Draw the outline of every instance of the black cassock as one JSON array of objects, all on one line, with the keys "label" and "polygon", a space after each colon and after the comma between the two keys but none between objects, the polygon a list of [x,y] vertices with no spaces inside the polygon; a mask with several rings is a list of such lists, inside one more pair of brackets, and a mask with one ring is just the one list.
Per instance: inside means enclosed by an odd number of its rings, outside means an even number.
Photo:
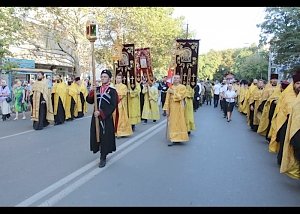
[{"label": "black cassock", "polygon": [[[116,90],[112,87],[108,87],[106,91],[102,94],[100,94],[100,87],[96,87],[97,97],[97,105],[99,110],[99,102],[100,104],[100,108],[101,114],[104,119],[99,118],[100,136],[100,146],[96,139],[96,133],[95,118],[93,115],[92,117],[90,129],[90,151],[96,153],[100,150],[101,155],[106,155],[111,152],[116,151],[115,134],[115,130],[114,123],[112,115],[117,106],[118,98]],[[92,90],[86,98],[86,101],[90,104],[94,104],[94,93]]]},{"label": "black cassock", "polygon": [[[41,94],[40,99],[39,116],[39,121],[33,121],[33,128],[36,130],[41,130],[45,127],[49,125],[49,123],[47,119],[46,120],[47,112],[47,106],[44,99],[43,94]],[[33,106],[33,94],[32,96],[31,94],[30,99],[31,106]]]},{"label": "black cassock", "polygon": [[169,87],[168,86],[167,81],[166,83],[162,82],[159,84],[158,90],[162,91],[161,92],[161,102],[162,106],[161,104],[162,108],[163,108],[165,102],[166,96],[167,91]]},{"label": "black cassock", "polygon": [[268,138],[268,137],[271,126],[272,119],[275,111],[276,105],[276,103],[274,99],[271,103],[268,117],[269,121],[266,134],[266,140],[270,141],[272,139]]},{"label": "black cassock", "polygon": [[196,110],[199,108],[199,104],[201,103],[199,103],[200,97],[200,93],[199,95],[200,88],[198,84],[194,87],[194,92],[193,105],[193,109]]},{"label": "black cassock", "polygon": [[290,143],[293,147],[294,151],[294,155],[297,161],[300,161],[300,130],[298,130],[291,139]]}]

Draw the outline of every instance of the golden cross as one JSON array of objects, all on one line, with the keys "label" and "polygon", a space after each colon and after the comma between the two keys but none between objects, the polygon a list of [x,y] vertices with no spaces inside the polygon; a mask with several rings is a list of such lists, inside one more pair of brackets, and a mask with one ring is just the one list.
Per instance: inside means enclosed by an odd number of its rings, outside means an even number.
[{"label": "golden cross", "polygon": [[130,79],[131,81],[131,83],[133,83],[134,77],[132,75]]}]

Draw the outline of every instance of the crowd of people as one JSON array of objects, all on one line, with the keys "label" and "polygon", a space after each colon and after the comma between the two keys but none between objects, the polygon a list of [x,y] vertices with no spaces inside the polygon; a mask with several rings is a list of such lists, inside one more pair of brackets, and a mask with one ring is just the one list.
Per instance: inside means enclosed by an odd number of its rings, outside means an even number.
[{"label": "crowd of people", "polygon": [[300,67],[295,67],[292,71],[292,79],[278,82],[278,74],[271,74],[269,83],[261,79],[255,79],[251,82],[244,80],[232,82],[225,79],[220,86],[214,85],[213,90],[215,103],[214,107],[217,107],[217,100],[219,95],[219,100],[224,117],[229,123],[231,120],[231,114],[235,105],[239,112],[246,116],[249,129],[265,137],[270,152],[277,153],[277,163],[280,167],[280,172],[296,179],[300,179],[300,122],[299,109],[300,99],[299,95],[300,89]]},{"label": "crowd of people", "polygon": [[[295,178],[300,178],[300,153],[299,110],[300,72],[299,68],[295,68],[292,81],[285,80],[278,83],[278,74],[272,74],[269,82],[255,79],[251,82],[244,80],[238,81],[233,78],[232,74],[227,74],[223,80],[212,82],[208,79],[204,81],[200,79],[194,89],[189,85],[182,85],[180,75],[174,75],[172,84],[168,82],[166,76],[160,81],[151,82],[144,79],[133,88],[122,83],[123,77],[121,73],[116,75],[115,81],[110,70],[102,70],[100,80],[94,85],[81,81],[80,77],[68,78],[65,83],[59,74],[55,76],[53,85],[49,85],[42,72],[38,73],[36,82],[31,85],[22,84],[18,79],[13,90],[15,102],[14,107],[16,114],[15,120],[18,120],[18,113],[23,113],[23,119],[27,118],[24,113],[31,105],[31,118],[34,130],[41,130],[52,122],[56,125],[82,117],[87,113],[87,103],[95,105],[97,99],[92,118],[90,132],[90,150],[95,153],[100,152],[100,160],[99,167],[104,167],[106,163],[106,156],[116,150],[116,138],[127,137],[131,136],[136,129],[136,125],[141,124],[156,123],[162,116],[167,118],[167,137],[169,141],[168,146],[188,142],[191,131],[196,129],[194,118],[194,113],[204,104],[218,108],[219,103],[222,114],[229,124],[232,120],[232,113],[235,108],[247,117],[247,121],[251,130],[265,136],[269,146],[269,151],[277,153],[277,162],[280,166],[280,172]],[[5,81],[1,79],[0,102],[2,113],[2,121],[10,118],[11,111],[8,98],[10,93]]]}]

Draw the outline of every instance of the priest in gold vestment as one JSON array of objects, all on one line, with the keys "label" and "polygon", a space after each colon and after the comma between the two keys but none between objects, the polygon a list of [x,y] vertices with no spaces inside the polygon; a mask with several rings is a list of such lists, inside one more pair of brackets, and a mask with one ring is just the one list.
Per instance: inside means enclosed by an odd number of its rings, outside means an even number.
[{"label": "priest in gold vestment", "polygon": [[30,95],[30,100],[32,108],[31,107],[32,114],[33,128],[36,130],[41,130],[45,127],[49,125],[50,121],[54,121],[53,109],[51,99],[51,92],[46,81],[43,80],[44,76],[44,72],[39,72],[37,75],[37,81],[32,85],[32,89]]},{"label": "priest in gold vestment", "polygon": [[78,97],[77,90],[72,78],[70,76],[67,81],[68,85],[67,88],[66,105],[66,110],[65,108],[66,116],[66,120],[69,121],[73,120],[74,118],[78,116],[78,110],[76,107],[76,106],[78,102]]},{"label": "priest in gold vestment", "polygon": [[[116,137],[120,137],[129,136],[133,134],[132,129],[128,116],[127,96],[127,92],[128,90],[126,85],[122,83],[122,74],[118,74],[116,77],[116,83],[115,87],[119,98],[118,109],[118,120],[116,124],[116,120],[115,122],[116,126],[117,124],[117,128]],[[115,115],[114,120],[117,118]]]},{"label": "priest in gold vestment", "polygon": [[194,89],[189,85],[187,85],[186,88],[186,92],[185,105],[186,103],[185,112],[185,116],[187,127],[188,135],[193,130],[195,130],[194,113],[193,107]]},{"label": "priest in gold vestment", "polygon": [[167,124],[168,122],[167,129],[168,137],[171,143],[168,144],[168,146],[172,146],[174,142],[175,143],[181,142],[185,142],[189,141],[189,137],[187,131],[185,115],[185,104],[186,90],[186,86],[180,84],[180,76],[178,75],[174,75],[173,80],[173,85],[168,89],[165,102],[163,109],[164,110],[166,111],[167,117]]},{"label": "priest in gold vestment", "polygon": [[54,120],[55,124],[53,125],[59,125],[64,123],[65,121],[66,116],[65,111],[66,107],[67,87],[67,85],[62,81],[61,76],[62,75],[56,75],[55,78],[56,78],[52,88],[52,102],[53,106]]},{"label": "priest in gold vestment", "polygon": [[300,179],[300,95],[299,97],[300,87],[300,70],[298,70],[299,73],[293,76],[294,88],[295,93],[296,91],[297,97],[293,105],[289,118],[283,149],[282,161],[280,169],[280,173],[284,173],[289,176],[296,179]]},{"label": "priest in gold vestment", "polygon": [[275,152],[278,152],[277,159],[278,166],[279,165],[281,165],[283,146],[285,138],[287,127],[288,119],[290,114],[297,95],[294,89],[294,83],[290,83],[288,87],[283,91],[278,101],[278,103],[275,110],[273,118],[274,121],[271,140],[269,146],[269,150],[274,151],[274,146],[275,148]]},{"label": "priest in gold vestment", "polygon": [[135,130],[135,125],[141,123],[141,117],[140,102],[140,98],[141,88],[139,83],[138,82],[133,90],[130,86],[128,90],[129,91],[127,99],[128,99],[128,115],[131,126],[133,131]]},{"label": "priest in gold vestment", "polygon": [[142,92],[144,95],[144,102],[142,114],[142,118],[144,119],[144,124],[147,124],[148,119],[154,120],[152,121],[155,122],[160,119],[160,116],[158,102],[159,93],[157,87],[150,82],[146,82],[142,90]]}]

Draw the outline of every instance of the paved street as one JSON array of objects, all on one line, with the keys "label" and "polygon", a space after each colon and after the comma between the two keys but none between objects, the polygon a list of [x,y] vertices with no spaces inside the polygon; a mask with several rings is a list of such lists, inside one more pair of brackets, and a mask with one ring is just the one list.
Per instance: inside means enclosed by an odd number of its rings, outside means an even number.
[{"label": "paved street", "polygon": [[268,152],[268,147],[263,137],[251,131],[246,123],[246,118],[234,109],[232,122],[228,123],[223,117],[219,108],[204,105],[195,114],[196,126],[197,130],[191,133],[190,142],[168,147],[166,137],[166,121],[164,117],[156,124],[150,122],[146,125],[138,125],[135,134],[128,138],[117,139],[117,152],[108,156],[107,166],[103,169],[98,168],[99,154],[92,154],[89,150],[89,139],[90,113],[83,118],[58,126],[52,126],[40,131],[33,131],[31,120],[0,122],[0,147],[1,151],[0,182],[0,206],[173,206],[300,206],[300,182],[279,173],[279,168],[276,163],[276,155]]}]

